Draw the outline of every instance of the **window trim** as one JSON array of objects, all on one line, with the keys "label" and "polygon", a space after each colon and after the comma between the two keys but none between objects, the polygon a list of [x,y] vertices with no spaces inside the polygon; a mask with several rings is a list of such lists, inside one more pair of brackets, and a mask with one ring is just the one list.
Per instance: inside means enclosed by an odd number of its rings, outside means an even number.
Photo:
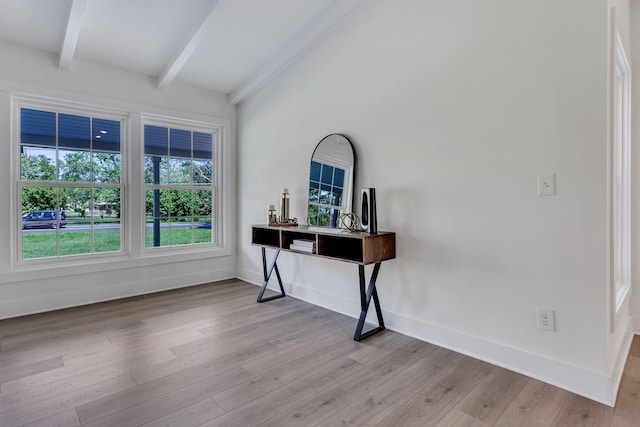
[{"label": "window trim", "polygon": [[[11,174],[12,182],[10,198],[10,207],[11,211],[10,220],[15,229],[11,236],[12,267],[16,268],[52,265],[64,265],[106,260],[128,255],[130,250],[128,245],[129,221],[127,221],[127,190],[126,172],[128,165],[128,140],[129,114],[121,110],[90,104],[26,95],[12,95],[11,100],[12,127],[11,144]],[[22,180],[20,175],[21,163],[20,154],[21,136],[21,124],[20,117],[22,108],[50,111],[60,114],[70,114],[112,120],[120,122],[120,153],[121,183],[117,184],[94,183],[101,187],[119,187],[121,192],[121,200],[124,205],[120,218],[120,250],[112,252],[103,252],[62,256],[22,259],[22,228],[17,226],[20,219],[19,208],[22,203],[18,199],[25,184]],[[56,181],[53,186],[57,188],[74,186],[75,182],[67,181]],[[46,181],[42,184],[51,185],[52,181]],[[30,180],[28,184],[34,183]]]},{"label": "window trim", "polygon": [[[128,268],[136,268],[169,263],[224,258],[232,255],[235,244],[236,208],[235,146],[232,119],[199,112],[182,111],[154,105],[82,95],[64,90],[43,91],[40,87],[8,89],[8,108],[11,131],[10,140],[7,149],[10,183],[8,187],[9,219],[13,225],[17,220],[17,182],[20,171],[16,159],[20,151],[17,143],[19,130],[15,104],[22,103],[26,105],[84,112],[95,111],[106,117],[124,117],[127,123],[122,128],[121,150],[123,174],[123,219],[125,237],[122,254],[107,253],[98,255],[34,259],[27,262],[18,263],[17,240],[20,234],[13,230],[8,233],[9,247],[9,270],[0,275],[0,283],[31,280],[41,278],[57,278],[88,272]],[[177,246],[155,251],[143,251],[141,247],[139,214],[145,214],[139,207],[140,191],[143,187],[143,171],[135,171],[135,165],[144,160],[144,149],[138,142],[142,137],[142,117],[181,121],[185,123],[203,123],[219,129],[218,139],[219,181],[217,185],[217,211],[220,216],[220,228],[217,247],[199,245],[195,247]]]},{"label": "window trim", "polygon": [[609,116],[608,179],[608,239],[609,243],[608,256],[610,333],[614,333],[624,304],[631,292],[631,142],[631,68],[620,34],[615,28],[615,19],[613,15],[610,44]]},{"label": "window trim", "polygon": [[[172,246],[146,247],[146,231],[141,234],[141,256],[146,257],[158,256],[164,254],[193,253],[216,250],[220,251],[220,255],[227,255],[231,253],[228,247],[227,236],[225,230],[225,225],[228,218],[226,214],[227,208],[225,198],[225,169],[224,165],[226,161],[224,148],[226,141],[228,124],[221,120],[203,121],[163,115],[149,114],[141,114],[140,121],[140,164],[139,177],[141,185],[140,194],[144,197],[147,187],[144,178],[144,125],[160,126],[170,128],[188,129],[193,132],[213,133],[212,161],[213,175],[213,186],[200,188],[212,188],[213,194],[212,201],[213,205],[212,214],[212,242]],[[139,219],[146,227],[146,216],[143,204],[139,212]],[[162,184],[161,187],[172,188],[183,188],[174,184]],[[185,189],[190,189],[195,186],[184,186]]]},{"label": "window trim", "polygon": [[614,91],[614,174],[618,175],[614,182],[618,182],[617,187],[614,183],[614,241],[615,249],[620,252],[614,259],[614,280],[615,312],[619,311],[630,289],[631,279],[630,235],[631,231],[630,222],[630,181],[631,171],[630,167],[631,125],[631,69],[619,33],[616,33],[616,56],[614,68]]}]

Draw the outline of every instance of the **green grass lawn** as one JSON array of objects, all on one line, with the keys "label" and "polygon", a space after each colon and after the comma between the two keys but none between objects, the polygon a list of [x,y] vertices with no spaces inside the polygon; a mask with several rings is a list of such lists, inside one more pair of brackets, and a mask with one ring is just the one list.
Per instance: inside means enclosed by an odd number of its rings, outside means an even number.
[{"label": "green grass lawn", "polygon": [[[22,259],[30,259],[48,257],[63,256],[121,251],[120,230],[94,230],[93,251],[91,247],[91,231],[68,231],[63,229],[57,231],[28,233],[23,231],[22,238]],[[182,245],[194,243],[207,243],[211,241],[211,229],[177,229],[161,229],[160,239],[161,246],[167,246]],[[146,247],[153,247],[153,239],[152,232],[148,229],[146,235]]]},{"label": "green grass lawn", "polygon": [[[160,242],[161,246],[167,246],[182,245],[196,243],[210,243],[212,238],[211,229],[197,228],[192,229],[176,228],[167,229],[163,227],[160,231]],[[153,233],[151,228],[146,229],[145,243],[147,248],[153,247]]]}]

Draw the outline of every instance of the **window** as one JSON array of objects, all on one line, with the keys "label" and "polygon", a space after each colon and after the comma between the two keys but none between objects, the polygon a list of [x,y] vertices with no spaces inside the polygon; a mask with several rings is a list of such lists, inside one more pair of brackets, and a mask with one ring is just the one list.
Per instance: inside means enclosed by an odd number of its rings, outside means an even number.
[{"label": "window", "polygon": [[216,243],[216,222],[214,206],[216,184],[214,166],[214,157],[218,134],[217,130],[205,125],[184,124],[177,122],[167,123],[148,121],[144,124],[144,174],[145,196],[145,248],[152,248],[209,244]]},{"label": "window", "polygon": [[613,246],[612,250],[613,258],[613,295],[614,313],[619,311],[631,287],[630,220],[631,182],[630,156],[631,138],[631,114],[630,110],[631,100],[631,70],[619,34],[616,34],[615,51],[613,73],[613,123],[612,172],[613,218]]},{"label": "window", "polygon": [[17,225],[20,235],[18,240],[19,260],[24,260],[122,252],[123,240],[121,229],[122,198],[123,190],[121,160],[121,146],[124,118],[111,117],[107,114],[81,112],[28,104],[17,101],[19,150],[18,208],[20,212]]}]

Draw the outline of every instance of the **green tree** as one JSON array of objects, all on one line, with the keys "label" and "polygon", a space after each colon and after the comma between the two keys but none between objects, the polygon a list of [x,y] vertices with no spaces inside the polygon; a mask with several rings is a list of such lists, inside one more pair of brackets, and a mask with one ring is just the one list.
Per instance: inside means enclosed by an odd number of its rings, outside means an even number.
[{"label": "green tree", "polygon": [[171,217],[191,217],[193,213],[193,207],[192,190],[172,190],[170,204],[171,202]]},{"label": "green tree", "polygon": [[21,154],[21,179],[25,180],[42,181],[51,181],[55,180],[55,165],[52,159],[44,155],[29,155]]},{"label": "green tree", "polygon": [[59,159],[60,181],[89,182],[90,180],[91,165],[90,160],[90,153],[85,151],[71,151],[69,152],[65,152],[63,159]]},{"label": "green tree", "polygon": [[67,206],[74,210],[76,212],[78,212],[84,215],[84,211],[91,206],[91,188],[87,187],[74,187],[72,188],[66,187],[60,189],[60,194],[64,196],[67,201]]},{"label": "green tree", "polygon": [[327,226],[331,224],[331,213],[325,208],[319,206],[315,204],[311,203],[308,207],[308,219],[309,225],[322,226]]},{"label": "green tree", "polygon": [[94,199],[97,204],[103,204],[106,206],[112,207],[113,212],[107,214],[115,214],[116,217],[121,218],[121,204],[120,189],[116,188],[96,188],[94,192]]},{"label": "green tree", "polygon": [[[84,182],[88,182],[90,178],[90,153],[83,151],[70,151],[64,153],[64,157],[59,160],[60,181]],[[91,199],[91,188],[79,186],[71,188],[65,187],[60,190],[61,194],[67,198],[69,206],[75,211],[84,214],[85,210],[90,207]]]},{"label": "green tree", "polygon": [[212,184],[212,174],[213,170],[211,161],[207,161],[193,160],[193,184]]},{"label": "green tree", "polygon": [[[93,178],[94,182],[116,184],[121,182],[121,155],[118,153],[94,152],[93,163]],[[115,215],[119,218],[121,217],[121,198],[120,189],[114,188],[99,188],[94,193],[94,198],[96,203],[103,203],[109,206],[113,206]]]},{"label": "green tree", "polygon": [[195,190],[194,193],[194,215],[197,217],[208,217],[212,215],[213,192],[209,190]]},{"label": "green tree", "polygon": [[120,183],[121,179],[121,157],[119,153],[94,152],[93,161],[93,178],[94,182],[105,183]]},{"label": "green tree", "polygon": [[191,160],[184,159],[180,159],[172,158],[169,163],[169,180],[171,184],[190,184],[191,178]]},{"label": "green tree", "polygon": [[57,196],[54,188],[48,187],[23,187],[22,192],[22,212],[25,213],[38,210],[52,210],[56,209],[57,201]]},{"label": "green tree", "polygon": [[[149,216],[153,215],[153,197],[154,191],[160,191],[160,204],[159,208],[161,217],[182,217],[187,218],[203,216],[207,217],[211,215],[212,207],[212,191],[208,189],[198,190],[183,190],[176,188],[171,190],[147,190],[145,197],[145,210]],[[177,187],[181,184],[189,185],[198,184],[210,185],[212,181],[212,163],[207,161],[173,158],[159,157],[160,161],[158,163],[160,178],[159,182],[153,182],[153,156],[146,156],[144,162],[145,182],[149,184],[165,184],[169,182]]]},{"label": "green tree", "polygon": [[[24,186],[22,189],[22,212],[27,213],[35,210],[56,209],[56,207],[64,208],[64,203],[59,204],[56,189],[49,186],[37,186],[39,187]],[[21,179],[27,181],[54,181],[56,176],[54,160],[42,154],[38,155],[29,155],[21,154]]]},{"label": "green tree", "polygon": [[[82,151],[66,152],[63,159],[60,163],[60,179],[64,181],[108,183],[119,183],[121,175],[121,158],[119,153],[94,152],[91,162],[91,153]],[[105,188],[95,189],[93,195],[90,187],[65,188],[60,191],[67,196],[71,207],[76,211],[83,213],[95,203],[103,203],[108,206],[113,206],[117,217],[121,217],[121,202],[119,189]]]}]

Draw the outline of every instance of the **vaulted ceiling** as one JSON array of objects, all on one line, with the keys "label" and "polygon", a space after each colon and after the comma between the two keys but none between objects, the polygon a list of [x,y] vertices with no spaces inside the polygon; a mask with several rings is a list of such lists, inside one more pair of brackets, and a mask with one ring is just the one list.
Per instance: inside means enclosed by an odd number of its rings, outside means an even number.
[{"label": "vaulted ceiling", "polygon": [[230,94],[231,103],[239,102],[259,88],[311,48],[323,37],[343,22],[365,0],[0,0],[0,40],[58,55],[58,66],[72,73],[74,60],[88,61],[139,73],[152,77],[161,91],[177,81]]}]

